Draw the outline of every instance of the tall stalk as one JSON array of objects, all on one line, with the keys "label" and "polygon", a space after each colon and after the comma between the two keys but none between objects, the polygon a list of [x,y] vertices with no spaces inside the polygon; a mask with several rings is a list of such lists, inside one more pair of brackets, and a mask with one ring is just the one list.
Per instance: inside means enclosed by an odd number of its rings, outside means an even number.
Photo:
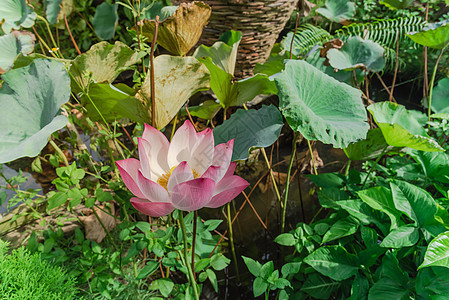
[{"label": "tall stalk", "polygon": [[286,211],[288,198],[291,170],[293,165],[294,157],[295,159],[297,145],[296,144],[299,133],[295,132],[294,135],[293,140],[292,151],[290,160],[288,168],[286,182],[285,193],[284,198],[282,215],[281,232],[282,233],[284,232],[285,226]]}]

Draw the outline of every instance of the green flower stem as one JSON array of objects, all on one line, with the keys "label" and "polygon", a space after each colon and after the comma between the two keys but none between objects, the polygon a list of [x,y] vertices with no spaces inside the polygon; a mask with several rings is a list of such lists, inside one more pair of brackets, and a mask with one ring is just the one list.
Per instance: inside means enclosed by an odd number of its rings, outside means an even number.
[{"label": "green flower stem", "polygon": [[447,46],[442,49],[436,61],[435,67],[434,67],[430,83],[430,87],[428,99],[428,118],[430,122],[431,120],[431,105],[433,88],[437,70],[438,66],[439,63],[443,54],[443,53]]},{"label": "green flower stem", "polygon": [[63,161],[66,167],[70,166],[69,165],[69,163],[67,159],[67,158],[63,152],[56,144],[53,140],[49,139],[49,142],[55,150],[61,157],[62,160],[63,158]]},{"label": "green flower stem", "polygon": [[290,181],[291,171],[296,153],[297,144],[297,140],[299,135],[296,131],[294,134],[293,140],[292,151],[290,160],[287,173],[286,183],[284,199],[283,206],[282,214],[281,233],[283,233],[285,228],[285,224],[286,212],[288,197]]},{"label": "green flower stem", "polygon": [[318,175],[313,154],[313,150],[310,142],[308,139],[306,139],[308,144],[309,152],[310,150],[311,160],[312,164],[315,175]]},{"label": "green flower stem", "polygon": [[227,215],[229,232],[229,236],[230,240],[231,250],[233,257],[236,274],[237,279],[239,282],[239,273],[237,260],[234,243],[233,234],[233,229],[232,224],[231,213],[230,202],[228,202],[226,206],[227,211]]},{"label": "green flower stem", "polygon": [[184,257],[186,266],[188,271],[189,279],[191,285],[193,289],[195,297],[196,300],[200,300],[199,296],[198,289],[189,260],[188,253],[188,248],[187,235],[186,230],[185,223],[182,211],[179,211],[179,219],[184,241]]}]

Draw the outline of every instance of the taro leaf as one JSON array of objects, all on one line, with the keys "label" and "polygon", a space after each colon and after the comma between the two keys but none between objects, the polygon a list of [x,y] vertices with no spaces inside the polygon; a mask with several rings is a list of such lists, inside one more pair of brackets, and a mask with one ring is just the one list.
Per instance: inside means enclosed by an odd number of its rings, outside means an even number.
[{"label": "taro leaf", "polygon": [[[175,55],[184,56],[198,41],[202,33],[203,29],[208,22],[211,12],[211,8],[203,2],[194,1],[187,3],[182,3],[171,17],[168,18],[159,24],[157,42],[164,48]],[[151,41],[153,38],[155,22],[146,19],[139,22],[139,25],[143,35],[147,37]]]},{"label": "taro leaf", "polygon": [[337,290],[340,287],[341,283],[337,281],[332,280],[317,273],[311,273],[307,278],[303,285],[301,287],[301,291],[305,292],[311,296],[315,299],[330,299],[333,292]]},{"label": "taro leaf", "polygon": [[341,49],[336,49],[334,48],[329,50],[326,55],[329,60],[330,65],[334,68],[342,70],[353,70],[359,68],[377,72],[381,71],[385,67],[384,48],[375,42],[368,40],[364,40],[359,37],[351,37],[346,42]]},{"label": "taro leaf", "polygon": [[[155,122],[157,128],[162,129],[168,124],[190,97],[199,91],[206,90],[210,88],[209,84],[210,76],[206,67],[193,57],[178,57],[166,55],[159,55],[154,59],[155,77],[155,103],[156,107],[155,114],[156,119]],[[151,84],[150,73],[148,73],[140,91],[140,95],[146,103],[151,103]]]},{"label": "taro leaf", "polygon": [[240,31],[231,31],[228,33],[226,32],[219,38],[224,39],[229,35],[229,37],[225,40],[229,43],[222,41],[215,42],[210,48],[204,45],[199,46],[196,50],[193,56],[197,58],[201,58],[210,57],[213,63],[221,69],[227,73],[234,75],[235,65],[237,57],[237,51],[242,35]]},{"label": "taro leaf", "polygon": [[11,69],[14,63],[16,56],[21,53],[26,55],[31,53],[34,49],[35,40],[35,36],[31,33],[27,31],[13,31],[6,35],[0,37],[0,74]]},{"label": "taro leaf", "polygon": [[[88,88],[88,93],[89,97],[85,96],[82,97],[82,101],[88,112],[90,118],[95,121],[104,121],[108,122],[123,118],[128,118],[134,121],[143,123],[144,122],[149,123],[150,119],[147,110],[141,101],[134,97],[135,91],[123,84],[119,84],[114,86],[108,83],[91,83]],[[92,100],[95,105],[92,104],[91,100]],[[101,115],[97,112],[101,112]]]},{"label": "taro leaf", "polygon": [[398,147],[407,147],[424,151],[443,151],[443,149],[432,139],[426,133],[423,125],[427,119],[424,114],[416,111],[407,110],[404,106],[389,102],[380,102],[371,105],[367,108],[373,116],[376,122],[381,129],[386,142],[391,146]]},{"label": "taro leaf", "polygon": [[391,9],[404,9],[408,7],[412,4],[413,0],[381,0],[379,3],[384,5]]},{"label": "taro leaf", "polygon": [[70,72],[77,83],[72,80],[72,90],[79,92],[85,90],[91,78],[96,83],[110,82],[111,84],[120,73],[139,61],[137,57],[137,53],[121,42],[118,41],[113,45],[106,42],[101,42],[94,45],[87,52],[77,56],[71,65]]},{"label": "taro leaf", "polygon": [[415,161],[419,162],[423,169],[426,179],[430,179],[438,182],[449,183],[449,155],[444,152],[427,152],[412,150],[407,152],[412,156]]},{"label": "taro leaf", "polygon": [[275,106],[269,105],[271,106],[264,106],[258,110],[246,110],[240,109],[221,125],[217,127],[213,130],[215,142],[215,145],[229,141],[231,139],[235,139],[234,144],[232,160],[246,160],[249,156],[248,150],[252,147],[267,147],[273,144],[278,138],[283,125],[283,121],[282,116],[279,111]]},{"label": "taro leaf", "polygon": [[440,234],[431,241],[428,246],[425,254],[423,263],[418,267],[418,270],[425,267],[434,266],[439,266],[449,268],[449,230]]},{"label": "taro leaf", "polygon": [[361,97],[360,91],[336,80],[320,71],[306,62],[298,60],[288,60],[284,71],[275,76],[275,80],[280,101],[280,109],[289,124],[294,131],[298,131],[306,138],[310,140],[318,140],[324,143],[331,144],[339,148],[345,148],[350,143],[366,137],[369,126],[366,122],[367,116]]},{"label": "taro leaf", "polygon": [[[340,70],[332,68],[330,65],[325,65],[326,58],[320,56],[320,52],[318,48],[316,51],[314,51],[307,56],[306,61],[319,70],[341,82],[344,82],[348,84],[352,84],[353,80],[353,72],[351,71]],[[359,82],[363,81],[365,77],[361,69],[357,69],[355,70],[357,78]]]},{"label": "taro leaf", "polygon": [[[436,113],[440,113],[444,114],[449,113],[449,78],[442,78],[434,88],[433,90],[432,103],[432,110]],[[427,100],[426,103],[427,105]]]},{"label": "taro leaf", "polygon": [[99,37],[103,40],[107,40],[112,39],[115,33],[115,29],[118,19],[117,8],[118,10],[118,4],[111,4],[104,2],[98,6],[97,6],[96,10],[92,24],[97,35]]},{"label": "taro leaf", "polygon": [[[220,104],[212,100],[206,100],[198,106],[196,106],[188,107],[188,110],[191,115],[197,117],[207,120],[212,120],[215,115],[219,112],[222,107]],[[184,108],[183,107],[182,114],[183,115],[187,115],[186,109]]]},{"label": "taro leaf", "polygon": [[327,0],[324,7],[318,8],[316,11],[328,19],[334,22],[341,22],[348,19],[352,18],[355,13],[355,4],[347,0]]},{"label": "taro leaf", "polygon": [[340,238],[354,234],[358,229],[359,228],[359,224],[354,218],[350,217],[346,217],[339,220],[334,224],[331,227],[326,233],[323,237],[322,243],[326,243]]},{"label": "taro leaf", "polygon": [[172,16],[175,12],[178,7],[179,6],[164,6],[163,2],[155,1],[150,6],[145,8],[142,12],[141,17],[141,19],[144,19],[155,20],[156,16],[159,16],[159,22],[163,21],[167,18]]},{"label": "taro leaf", "polygon": [[449,43],[449,20],[445,20],[440,22],[434,23],[430,23],[425,26],[422,31],[418,32],[414,32],[405,34],[415,42],[424,46],[427,46],[432,48],[441,49],[445,48]]},{"label": "taro leaf", "polygon": [[35,157],[47,143],[51,133],[64,127],[67,122],[67,118],[59,114],[60,106],[70,99],[70,79],[62,63],[50,60],[38,59],[28,66],[10,71],[2,76],[4,83],[0,90],[0,141],[0,163],[5,163],[26,156]]},{"label": "taro leaf", "polygon": [[36,14],[31,7],[27,5],[26,0],[2,0],[2,2],[0,5],[0,23],[3,31],[7,34],[13,29],[20,29],[20,27],[29,28],[33,26],[36,18]]},{"label": "taro leaf", "polygon": [[46,0],[45,2],[44,0],[45,6],[45,10],[48,22],[53,25],[54,24],[57,22],[57,18],[61,8],[60,7],[61,2],[62,4],[62,0]]},{"label": "taro leaf", "polygon": [[405,225],[391,231],[384,239],[380,245],[381,247],[390,248],[400,248],[412,246],[418,242],[419,238],[419,233],[418,228],[410,225]]},{"label": "taro leaf", "polygon": [[346,148],[344,150],[345,153],[350,160],[367,160],[376,158],[380,155],[384,154],[394,149],[394,147],[388,145],[385,140],[383,136],[382,132],[380,128],[375,128],[368,131],[366,139],[351,144]]},{"label": "taro leaf", "polygon": [[396,208],[394,203],[392,194],[390,190],[382,186],[378,186],[357,192],[358,195],[362,201],[369,205],[373,209],[381,211],[388,215],[391,221],[391,225],[390,229],[398,228],[402,221],[400,220],[401,214]]},{"label": "taro leaf", "polygon": [[254,99],[254,97],[260,94],[273,94],[277,92],[277,90],[274,82],[269,79],[265,74],[257,74],[254,76],[236,82],[232,82],[232,75],[223,70],[212,62],[212,58],[208,57],[198,58],[207,68],[211,75],[210,85],[212,90],[215,94],[223,107],[228,107],[240,105]]},{"label": "taro leaf", "polygon": [[324,246],[319,248],[304,259],[304,262],[310,265],[317,271],[324,275],[329,277],[334,280],[341,281],[349,278],[356,274],[358,270],[359,266],[356,256],[347,252],[342,246]]},{"label": "taro leaf", "polygon": [[397,180],[390,184],[394,203],[396,208],[408,216],[411,220],[415,221],[417,225],[421,227],[435,223],[435,215],[437,212],[437,206],[435,201],[428,192],[412,184],[402,181]]}]

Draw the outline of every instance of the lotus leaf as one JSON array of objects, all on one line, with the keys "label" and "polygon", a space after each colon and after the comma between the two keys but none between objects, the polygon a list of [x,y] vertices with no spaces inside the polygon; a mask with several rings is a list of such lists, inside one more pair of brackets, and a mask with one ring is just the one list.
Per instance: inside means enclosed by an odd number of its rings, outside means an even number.
[{"label": "lotus leaf", "polygon": [[118,4],[111,4],[104,2],[98,6],[96,10],[92,24],[97,35],[99,37],[104,40],[112,39],[115,33],[115,29],[118,19],[117,8],[118,10]]},{"label": "lotus leaf", "polygon": [[327,57],[331,66],[334,68],[342,70],[353,70],[359,68],[371,70],[376,72],[380,71],[385,67],[384,48],[372,41],[363,39],[359,37],[353,37],[348,39],[341,49],[330,49],[327,53]]},{"label": "lotus leaf", "polygon": [[352,18],[355,13],[355,3],[345,0],[327,0],[324,7],[318,8],[316,11],[328,19],[334,22],[341,22],[348,19]]},{"label": "lotus leaf", "polygon": [[0,37],[0,74],[11,69],[14,63],[16,56],[21,53],[26,55],[31,53],[34,49],[35,40],[35,36],[31,33],[27,31],[13,31],[6,35]]},{"label": "lotus leaf", "polygon": [[[155,122],[157,128],[162,129],[168,124],[190,97],[199,91],[210,89],[209,83],[210,79],[210,75],[206,67],[193,57],[177,57],[166,55],[161,55],[156,57],[154,61],[155,75],[155,103],[156,107],[155,114],[156,119]],[[151,102],[151,82],[150,73],[148,73],[141,90],[138,95],[148,106]]]},{"label": "lotus leaf", "polygon": [[64,127],[67,122],[67,118],[59,113],[61,105],[70,99],[70,80],[63,64],[53,60],[37,59],[28,66],[10,71],[2,76],[4,83],[0,90],[0,141],[0,163],[6,163],[25,156],[33,157],[37,155],[46,144],[51,133]]},{"label": "lotus leaf", "polygon": [[449,20],[445,20],[440,22],[434,23],[430,23],[425,26],[422,31],[418,32],[414,32],[405,34],[415,42],[424,46],[438,49],[442,49],[449,45]]},{"label": "lotus leaf", "polygon": [[295,60],[288,60],[284,71],[278,74],[275,78],[276,85],[279,91],[280,109],[289,124],[294,131],[298,131],[306,138],[310,140],[318,140],[324,143],[332,144],[336,147],[345,148],[352,142],[365,138],[369,127],[366,121],[367,117],[366,111],[362,102],[360,91],[325,74],[306,62]]},{"label": "lotus leaf", "polygon": [[388,102],[381,102],[370,105],[368,108],[381,130],[386,141],[390,146],[399,147],[407,147],[424,151],[443,151],[443,149],[432,139],[427,135],[423,126],[427,119],[424,114],[417,111],[413,111],[407,110],[404,106]]},{"label": "lotus leaf", "polygon": [[27,5],[26,0],[3,0],[0,6],[0,22],[2,29],[5,33],[9,33],[13,29],[20,29],[20,27],[29,28],[33,26],[36,18],[36,14],[31,7]]},{"label": "lotus leaf", "polygon": [[170,17],[174,14],[178,7],[179,6],[164,6],[163,2],[155,1],[150,6],[145,8],[142,12],[141,18],[144,19],[155,20],[156,16],[159,16],[159,21],[161,22],[165,20],[166,18]]},{"label": "lotus leaf", "polygon": [[91,49],[81,55],[77,56],[70,67],[70,73],[76,81],[72,80],[72,90],[78,92],[85,90],[91,80],[97,83],[107,82],[112,83],[120,73],[139,61],[137,57],[137,53],[121,42],[118,41],[113,45],[106,42],[101,42],[92,46]]},{"label": "lotus leaf", "polygon": [[[176,55],[183,56],[198,42],[204,28],[208,22],[211,12],[211,8],[203,2],[194,1],[187,3],[182,3],[171,17],[168,18],[159,24],[157,42],[168,51]],[[139,31],[141,30],[142,34],[152,40],[155,27],[155,22],[151,20],[145,19],[139,23]]]}]

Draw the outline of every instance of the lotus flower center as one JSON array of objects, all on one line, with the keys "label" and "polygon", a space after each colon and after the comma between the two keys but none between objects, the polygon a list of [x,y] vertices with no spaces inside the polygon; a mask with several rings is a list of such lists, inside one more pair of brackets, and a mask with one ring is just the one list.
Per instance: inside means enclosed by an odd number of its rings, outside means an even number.
[{"label": "lotus flower center", "polygon": [[[172,173],[177,166],[176,166],[174,167],[173,167],[166,173],[161,176],[157,179],[157,183],[163,187],[168,191],[168,187],[167,189],[169,179]],[[191,169],[194,179],[199,178],[200,176],[200,174],[193,169]]]}]

